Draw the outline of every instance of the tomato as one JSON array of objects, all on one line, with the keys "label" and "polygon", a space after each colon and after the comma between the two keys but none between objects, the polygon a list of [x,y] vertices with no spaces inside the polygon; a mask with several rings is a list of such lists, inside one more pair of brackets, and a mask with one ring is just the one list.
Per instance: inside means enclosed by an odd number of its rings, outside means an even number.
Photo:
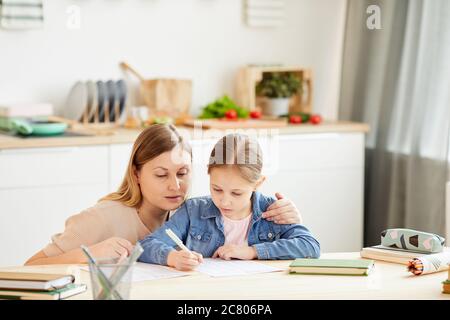
[{"label": "tomato", "polygon": [[302,117],[299,115],[291,115],[289,119],[289,122],[293,124],[298,124],[302,123]]},{"label": "tomato", "polygon": [[232,109],[231,109],[227,111],[226,110],[225,115],[226,119],[233,120],[237,119],[238,117],[236,110]]},{"label": "tomato", "polygon": [[250,117],[253,119],[257,119],[261,118],[262,114],[261,111],[257,110],[252,110],[250,113]]},{"label": "tomato", "polygon": [[320,124],[322,121],[322,117],[320,115],[316,114],[310,117],[310,123],[314,124],[315,125]]}]

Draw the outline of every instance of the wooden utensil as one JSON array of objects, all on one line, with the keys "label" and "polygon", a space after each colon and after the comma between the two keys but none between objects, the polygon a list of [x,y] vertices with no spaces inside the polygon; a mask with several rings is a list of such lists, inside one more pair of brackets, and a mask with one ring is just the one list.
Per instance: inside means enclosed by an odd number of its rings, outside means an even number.
[{"label": "wooden utensil", "polygon": [[140,92],[145,104],[149,107],[150,115],[159,116],[168,116],[176,118],[189,113],[192,97],[192,80],[174,79],[146,79],[137,71],[125,62],[121,62],[120,65],[124,70],[127,70],[134,74],[140,81]]},{"label": "wooden utensil", "polygon": [[77,125],[79,125],[79,122],[75,120],[69,119],[62,117],[52,115],[47,117],[46,117],[48,121],[58,122],[65,123],[71,128]]}]

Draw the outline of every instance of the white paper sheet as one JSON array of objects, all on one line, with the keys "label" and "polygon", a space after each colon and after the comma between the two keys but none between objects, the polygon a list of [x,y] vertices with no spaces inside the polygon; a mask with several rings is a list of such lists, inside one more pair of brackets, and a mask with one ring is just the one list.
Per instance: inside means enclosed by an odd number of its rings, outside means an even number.
[{"label": "white paper sheet", "polygon": [[[253,274],[275,272],[284,271],[284,269],[274,267],[253,261],[235,260],[226,261],[228,260],[205,258],[203,263],[194,270],[212,277],[219,277],[236,276]],[[132,278],[132,282],[137,282],[178,277],[191,275],[193,272],[184,272],[168,267],[154,264],[136,263],[133,270]],[[81,270],[89,271],[89,267],[82,267]]]},{"label": "white paper sheet", "polygon": [[159,265],[141,263],[137,263],[134,268],[132,277],[134,282],[146,281],[151,280],[172,278],[177,277],[186,276],[190,274],[189,272],[185,272],[179,271],[173,268],[168,267]]},{"label": "white paper sheet", "polygon": [[[173,268],[168,267],[159,265],[142,263],[137,262],[133,269],[132,278],[132,282],[139,282],[152,280],[172,278],[177,277],[186,276],[192,273],[179,271]],[[89,272],[89,267],[82,267],[81,269]]]},{"label": "white paper sheet", "polygon": [[254,274],[263,273],[283,271],[285,270],[260,263],[252,261],[234,260],[227,261],[227,260],[205,258],[203,263],[199,265],[196,269],[196,271],[206,274],[212,277],[221,277],[234,276]]}]

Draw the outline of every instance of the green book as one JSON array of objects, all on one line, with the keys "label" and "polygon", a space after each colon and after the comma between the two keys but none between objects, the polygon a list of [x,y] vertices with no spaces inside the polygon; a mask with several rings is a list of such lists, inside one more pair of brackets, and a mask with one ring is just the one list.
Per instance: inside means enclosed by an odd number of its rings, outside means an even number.
[{"label": "green book", "polygon": [[64,299],[69,297],[86,291],[87,287],[85,284],[70,284],[62,288],[49,291],[23,290],[0,290],[0,299],[16,300],[59,300]]},{"label": "green book", "polygon": [[297,259],[290,264],[289,269],[290,273],[309,274],[316,274],[339,275],[363,275],[365,276],[370,274],[374,267],[374,260],[354,259],[355,260],[344,259]]}]

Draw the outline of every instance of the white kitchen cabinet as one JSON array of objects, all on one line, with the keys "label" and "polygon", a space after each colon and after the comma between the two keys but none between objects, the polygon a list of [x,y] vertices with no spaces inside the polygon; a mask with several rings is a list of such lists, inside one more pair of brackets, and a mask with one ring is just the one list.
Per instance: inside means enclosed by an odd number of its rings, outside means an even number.
[{"label": "white kitchen cabinet", "polygon": [[108,159],[109,147],[104,145],[96,146],[72,147],[37,148],[0,150],[0,252],[0,265],[14,265],[23,264],[27,258],[45,246],[50,240],[51,235],[63,231],[66,218],[96,203],[99,198],[105,195],[108,190]]},{"label": "white kitchen cabinet", "polygon": [[303,223],[319,241],[321,245],[322,252],[328,252],[359,251],[363,244],[363,191],[361,187],[363,183],[363,173],[357,169],[329,170],[325,169],[313,172],[281,172],[269,177],[261,189],[264,194],[274,196],[275,192],[280,192],[295,203],[302,215]]},{"label": "white kitchen cabinet", "polygon": [[260,190],[266,194],[272,195],[276,192],[280,192],[295,203],[302,215],[304,223],[318,239],[321,244],[322,252],[359,251],[363,244],[364,151],[364,133],[329,133],[325,134],[312,134],[281,136],[279,142],[279,169],[267,174],[267,180]]},{"label": "white kitchen cabinet", "polygon": [[285,171],[314,170],[318,169],[331,168],[360,167],[364,162],[364,135],[352,133],[319,133],[315,134],[289,135],[279,137],[280,170]]},{"label": "white kitchen cabinet", "polygon": [[51,241],[51,236],[64,230],[64,222],[70,216],[78,213],[82,210],[95,204],[107,191],[107,183],[100,184],[53,186],[49,187],[23,188],[0,190],[1,211],[0,218],[0,249],[2,253],[0,257],[0,266],[20,265]]},{"label": "white kitchen cabinet", "polygon": [[20,149],[0,150],[0,188],[15,188],[32,187],[54,185],[79,184],[86,183],[84,184],[103,182],[108,179],[107,160],[108,162],[108,146],[102,145],[95,146],[71,147],[37,148],[28,148]]},{"label": "white kitchen cabinet", "polygon": [[129,143],[125,144],[116,144],[110,145],[109,170],[109,187],[108,192],[112,192],[117,191],[124,178],[127,168],[133,145],[134,144]]}]

